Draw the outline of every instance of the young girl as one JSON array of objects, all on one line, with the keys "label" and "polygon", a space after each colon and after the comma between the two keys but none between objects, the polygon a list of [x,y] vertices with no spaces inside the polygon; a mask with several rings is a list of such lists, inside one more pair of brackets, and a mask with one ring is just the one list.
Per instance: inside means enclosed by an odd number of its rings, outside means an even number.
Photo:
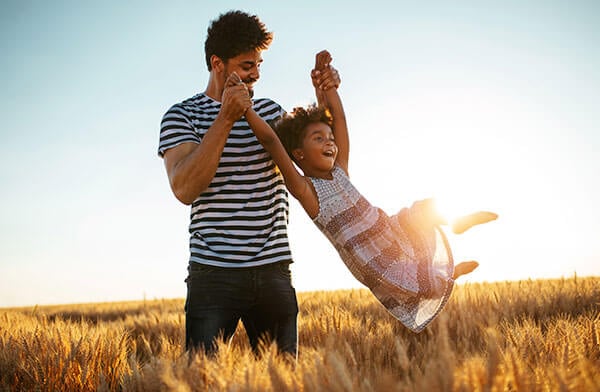
[{"label": "young girl", "polygon": [[[300,203],[313,221],[332,243],[353,275],[371,291],[387,310],[412,331],[421,332],[443,308],[451,292],[456,278],[475,269],[478,264],[473,261],[461,263],[454,267],[451,252],[445,236],[438,225],[446,223],[435,211],[431,200],[420,201],[392,216],[373,206],[357,191],[348,178],[349,141],[346,120],[342,104],[332,77],[331,57],[326,50],[316,55],[316,64],[311,76],[323,107],[296,108],[275,125],[277,133],[250,108],[246,113],[246,118],[258,139],[270,154],[282,173],[288,190]],[[496,213],[479,212],[463,218],[452,227],[459,234],[474,225],[496,219]],[[233,73],[228,80],[229,85],[240,82]],[[302,170],[303,174],[298,171],[294,163]]]}]

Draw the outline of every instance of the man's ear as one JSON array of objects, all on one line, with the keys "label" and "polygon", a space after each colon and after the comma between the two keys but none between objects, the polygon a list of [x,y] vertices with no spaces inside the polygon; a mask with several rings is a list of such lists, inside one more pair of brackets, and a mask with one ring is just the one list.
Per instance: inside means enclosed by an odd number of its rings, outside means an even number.
[{"label": "man's ear", "polygon": [[212,69],[221,74],[224,70],[225,64],[221,58],[215,55],[211,55],[210,60]]}]

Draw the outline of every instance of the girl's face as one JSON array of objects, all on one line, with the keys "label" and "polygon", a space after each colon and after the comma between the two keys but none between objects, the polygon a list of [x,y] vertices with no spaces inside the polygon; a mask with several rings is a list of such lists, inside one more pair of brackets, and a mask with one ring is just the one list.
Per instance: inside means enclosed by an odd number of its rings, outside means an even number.
[{"label": "girl's face", "polygon": [[333,133],[329,125],[321,122],[308,124],[305,130],[301,148],[294,151],[295,157],[299,163],[305,175],[313,177],[328,177],[334,166],[338,152]]}]

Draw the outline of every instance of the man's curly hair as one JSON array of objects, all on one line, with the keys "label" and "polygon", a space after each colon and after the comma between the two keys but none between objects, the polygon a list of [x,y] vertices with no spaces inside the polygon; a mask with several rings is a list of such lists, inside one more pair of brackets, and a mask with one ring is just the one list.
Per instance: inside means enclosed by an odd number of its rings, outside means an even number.
[{"label": "man's curly hair", "polygon": [[279,120],[274,125],[274,130],[281,141],[286,151],[293,161],[298,163],[292,153],[294,149],[301,148],[306,128],[309,124],[323,122],[331,127],[333,120],[328,110],[324,107],[320,107],[315,104],[312,104],[305,108],[301,107],[295,107],[291,113],[287,113]]},{"label": "man's curly hair", "polygon": [[224,61],[226,61],[240,54],[253,50],[266,50],[272,42],[273,37],[273,33],[267,31],[265,26],[256,15],[250,15],[241,11],[231,11],[222,14],[216,19],[211,22],[205,43],[205,56],[208,69],[210,72],[212,68],[210,61],[211,56],[215,55]]}]

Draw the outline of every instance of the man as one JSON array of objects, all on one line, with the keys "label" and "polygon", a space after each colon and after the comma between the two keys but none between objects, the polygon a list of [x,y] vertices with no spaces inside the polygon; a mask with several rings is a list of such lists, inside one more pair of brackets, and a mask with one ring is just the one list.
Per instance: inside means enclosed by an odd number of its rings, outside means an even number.
[{"label": "man", "polygon": [[[260,77],[261,53],[269,47],[272,37],[258,17],[238,11],[230,11],[211,22],[205,44],[206,63],[210,74],[206,91],[171,107],[164,116],[161,125],[159,155],[163,157],[171,188],[177,199],[191,207],[189,273],[187,278],[186,319],[186,349],[203,349],[212,354],[215,349],[215,337],[229,339],[234,333],[239,319],[243,322],[253,350],[257,350],[261,339],[270,338],[276,342],[280,351],[295,355],[297,350],[297,317],[298,309],[295,290],[292,285],[289,265],[292,261],[287,234],[288,207],[287,194],[281,177],[270,157],[256,139],[243,116],[250,106],[266,121],[274,121],[282,115],[283,109],[269,98],[252,100],[254,84]],[[227,77],[235,71],[244,83],[225,88]]]}]

